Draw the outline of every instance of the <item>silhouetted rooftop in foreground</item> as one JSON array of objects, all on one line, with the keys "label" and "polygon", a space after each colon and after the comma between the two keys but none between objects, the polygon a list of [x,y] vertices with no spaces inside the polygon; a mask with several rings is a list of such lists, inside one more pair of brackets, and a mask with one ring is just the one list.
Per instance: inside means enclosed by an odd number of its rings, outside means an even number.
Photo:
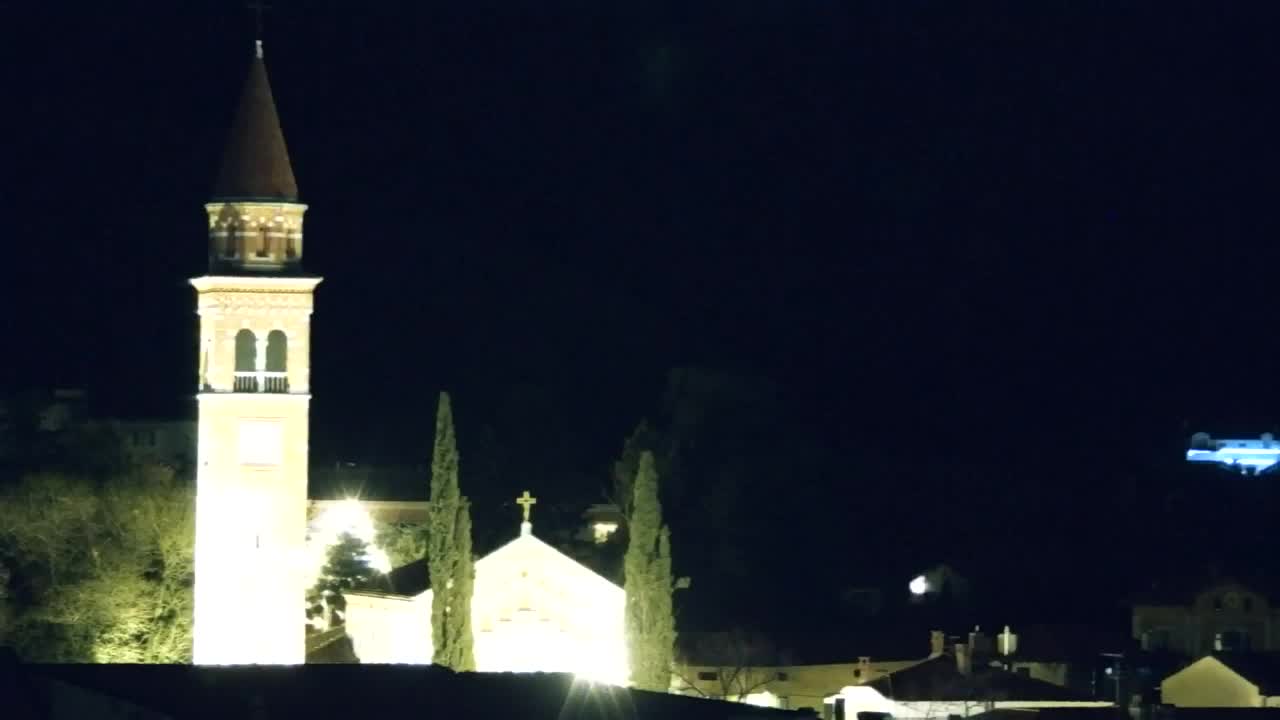
[{"label": "silhouetted rooftop in foreground", "polygon": [[513,718],[540,720],[655,718],[764,718],[813,717],[807,713],[764,709],[740,704],[595,685],[561,674],[457,673],[435,666],[343,665],[308,665],[293,667],[201,667],[168,665],[32,665],[10,663],[0,667],[0,683],[12,707],[65,707],[69,697],[90,716],[98,716],[103,704],[125,703],[163,718],[202,719],[306,717],[310,720],[342,719],[425,713],[432,717]]}]

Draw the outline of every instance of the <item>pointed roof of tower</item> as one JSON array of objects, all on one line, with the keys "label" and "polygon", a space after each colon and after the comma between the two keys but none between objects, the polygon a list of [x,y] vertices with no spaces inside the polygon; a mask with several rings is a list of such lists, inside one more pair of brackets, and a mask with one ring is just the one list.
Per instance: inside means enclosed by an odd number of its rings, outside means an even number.
[{"label": "pointed roof of tower", "polygon": [[262,44],[258,40],[256,51],[232,126],[214,193],[215,199],[263,199],[297,201],[298,192],[263,59]]}]

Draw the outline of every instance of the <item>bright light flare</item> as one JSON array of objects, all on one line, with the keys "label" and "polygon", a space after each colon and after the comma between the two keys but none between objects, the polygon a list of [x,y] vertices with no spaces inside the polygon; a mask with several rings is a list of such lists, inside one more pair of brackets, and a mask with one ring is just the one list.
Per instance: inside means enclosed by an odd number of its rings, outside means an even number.
[{"label": "bright light flare", "polygon": [[910,581],[909,586],[909,590],[913,595],[920,596],[928,592],[929,588],[928,582],[925,576],[920,575]]},{"label": "bright light flare", "polygon": [[613,533],[617,531],[618,527],[618,522],[599,521],[592,524],[594,543],[601,544],[606,542]]},{"label": "bright light flare", "polygon": [[368,566],[382,574],[391,571],[390,559],[384,550],[375,544],[376,530],[372,518],[359,500],[355,498],[348,498],[326,507],[310,524],[308,543],[308,588],[316,582],[327,559],[328,550],[336,543],[343,534],[349,534],[365,542],[368,547],[364,560]]}]

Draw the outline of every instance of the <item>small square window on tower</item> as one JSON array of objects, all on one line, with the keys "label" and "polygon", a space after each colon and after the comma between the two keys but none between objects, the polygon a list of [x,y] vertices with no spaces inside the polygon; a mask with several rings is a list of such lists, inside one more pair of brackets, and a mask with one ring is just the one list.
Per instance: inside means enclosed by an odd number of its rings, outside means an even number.
[{"label": "small square window on tower", "polygon": [[241,421],[239,429],[239,461],[242,465],[265,466],[277,466],[282,464],[283,454],[283,427],[280,421],[274,420],[253,419]]}]

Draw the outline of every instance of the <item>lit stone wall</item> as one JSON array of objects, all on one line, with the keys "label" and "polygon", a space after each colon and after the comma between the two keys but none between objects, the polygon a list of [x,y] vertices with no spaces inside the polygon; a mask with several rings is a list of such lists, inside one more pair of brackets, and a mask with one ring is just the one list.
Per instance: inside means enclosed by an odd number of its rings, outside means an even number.
[{"label": "lit stone wall", "polygon": [[347,634],[352,641],[354,653],[362,663],[431,664],[432,646],[430,627],[430,592],[411,598],[365,594],[347,594],[346,624]]},{"label": "lit stone wall", "polygon": [[1261,707],[1264,701],[1257,687],[1214,658],[1207,656],[1163,680],[1161,687],[1162,702],[1178,707]]},{"label": "lit stone wall", "polygon": [[309,352],[310,340],[310,318],[313,307],[313,290],[319,282],[318,278],[245,277],[204,277],[191,281],[198,291],[198,310],[200,317],[200,389],[214,392],[230,392],[234,389],[236,335],[243,329],[251,330],[260,344],[256,353],[259,360],[265,361],[265,345],[271,330],[283,331],[287,339],[287,370],[289,392],[308,393],[310,376]]},{"label": "lit stone wall", "polygon": [[[201,320],[203,389],[198,395],[194,648],[196,664],[297,664],[305,659],[305,548],[307,512],[309,329],[311,293],[319,279],[202,277],[194,280]],[[234,392],[234,334],[245,326],[264,336],[271,328],[289,332],[287,365],[290,381],[288,392]]]},{"label": "lit stone wall", "polygon": [[853,684],[863,684],[916,664],[921,660],[882,661],[797,665],[751,666],[678,664],[672,680],[671,692],[697,697],[719,698],[727,693],[733,695],[744,690],[759,693],[767,692],[773,699],[771,707],[794,709],[804,707],[821,708],[824,698],[830,694],[832,688]]}]

